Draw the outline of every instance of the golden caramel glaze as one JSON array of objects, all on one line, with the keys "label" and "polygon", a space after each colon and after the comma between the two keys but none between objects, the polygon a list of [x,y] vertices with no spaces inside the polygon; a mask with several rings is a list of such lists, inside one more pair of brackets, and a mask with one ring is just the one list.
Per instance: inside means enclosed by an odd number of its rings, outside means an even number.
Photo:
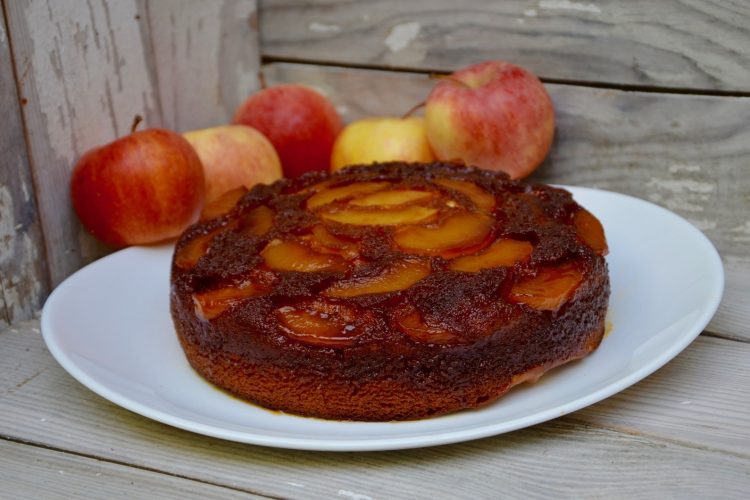
[{"label": "golden caramel glaze", "polygon": [[331,419],[380,421],[422,418],[490,404],[517,383],[533,379],[557,365],[582,357],[597,347],[602,338],[609,293],[604,232],[595,217],[577,204],[566,190],[511,180],[504,174],[444,163],[424,164],[389,163],[346,168],[334,174],[317,172],[252,188],[228,212],[190,227],[178,241],[172,266],[171,310],[178,336],[192,366],[209,381],[245,399],[276,410]]}]

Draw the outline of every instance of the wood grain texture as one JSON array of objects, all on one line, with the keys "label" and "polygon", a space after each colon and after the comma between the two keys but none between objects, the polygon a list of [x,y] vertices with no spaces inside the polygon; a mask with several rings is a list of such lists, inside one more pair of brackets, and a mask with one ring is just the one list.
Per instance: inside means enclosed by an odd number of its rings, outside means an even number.
[{"label": "wood grain texture", "polygon": [[750,455],[750,358],[750,344],[709,337],[700,337],[696,342],[675,360],[631,389],[570,415],[571,419],[635,434],[644,434],[713,447],[739,454]]},{"label": "wood grain texture", "polygon": [[41,306],[49,290],[44,253],[44,249],[21,114],[3,12],[0,8],[0,108],[4,114],[0,127],[0,328],[21,320],[30,319]]},{"label": "wood grain texture", "polygon": [[[750,178],[747,174],[747,159],[750,155],[750,98],[641,93],[563,85],[546,85],[555,103],[557,121],[556,136],[548,159],[533,176],[531,180],[595,187],[628,194],[654,202],[683,216],[706,234],[718,248],[730,275],[721,307],[709,329],[715,333],[750,340],[747,318],[750,314],[750,280],[741,278],[750,275],[750,255],[747,250],[750,239]],[[425,76],[411,73],[334,68],[276,62],[263,68],[270,83],[295,82],[311,85],[329,97],[347,122],[368,115],[400,115],[425,98],[434,83]]]},{"label": "wood grain texture", "polygon": [[23,108],[31,149],[31,157],[45,239],[52,286],[83,265],[110,251],[98,243],[81,227],[71,205],[68,179],[74,163],[87,149],[104,144],[127,133],[136,113],[144,116],[148,125],[157,125],[162,121],[147,41],[148,33],[141,7],[136,0],[77,2],[48,2],[44,0],[23,0],[7,3],[11,39],[22,95],[29,103]]},{"label": "wood grain texture", "polygon": [[508,60],[526,67],[545,78],[606,83],[750,92],[750,38],[746,27],[750,24],[750,6],[745,2],[717,2],[709,0],[619,1],[519,0],[508,1],[474,0],[463,2],[424,0],[406,2],[390,0],[327,1],[266,0],[261,2],[261,34],[263,55],[267,57],[437,71],[451,71],[472,63],[490,59]]},{"label": "wood grain texture", "polygon": [[[66,375],[46,351],[38,331],[38,321],[18,325],[0,333],[0,436],[145,468],[274,497],[297,498],[355,497],[360,498],[441,498],[450,497],[495,498],[500,490],[506,497],[545,498],[554,497],[689,498],[740,498],[750,486],[750,434],[748,430],[747,365],[750,345],[730,340],[699,338],[689,349],[647,380],[602,403],[560,419],[520,431],[466,443],[413,450],[370,453],[329,453],[280,450],[227,442],[175,429],[143,418],[103,400]],[[692,399],[694,406],[674,403]]]},{"label": "wood grain texture", "polygon": [[90,498],[131,500],[135,498],[184,499],[226,498],[231,499],[263,498],[243,492],[168,475],[33,446],[7,441],[0,439],[0,484],[2,488],[0,495],[4,498],[38,498],[67,500],[73,498],[79,499]]},{"label": "wood grain texture", "polygon": [[235,109],[248,95],[259,87],[257,75],[259,67],[256,0],[228,0],[207,2],[202,0],[151,0],[148,4],[148,14],[155,55],[163,115],[163,125],[174,130],[187,131],[226,123],[230,121]]},{"label": "wood grain texture", "polygon": [[75,161],[87,150],[107,143],[127,133],[136,113],[144,116],[146,126],[166,126],[180,130],[219,124],[228,120],[234,107],[257,86],[258,50],[254,0],[191,1],[105,0],[66,2],[49,2],[45,0],[23,0],[7,3],[11,45],[15,58],[21,93],[28,102],[23,111],[28,130],[32,165],[46,245],[52,287],[83,265],[111,251],[97,242],[81,227],[71,205],[68,187],[70,174]]}]

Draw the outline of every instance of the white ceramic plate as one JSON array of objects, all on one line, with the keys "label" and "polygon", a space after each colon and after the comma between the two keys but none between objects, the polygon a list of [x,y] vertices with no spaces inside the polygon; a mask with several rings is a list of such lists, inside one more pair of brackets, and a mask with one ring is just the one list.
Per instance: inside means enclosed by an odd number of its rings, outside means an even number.
[{"label": "white ceramic plate", "polygon": [[276,447],[319,450],[379,450],[409,448],[458,442],[507,432],[558,417],[604,399],[643,379],[677,355],[702,331],[718,307],[723,289],[723,270],[717,251],[703,234],[677,215],[647,202],[620,194],[583,188],[570,188],[577,201],[594,213],[604,225],[611,251],[608,257],[612,290],[608,320],[614,327],[593,355],[548,373],[537,384],[521,386],[486,408],[418,421],[394,423],[372,423],[325,421],[268,411],[233,398],[211,386],[190,368],[177,341],[168,308],[171,246],[129,248],[99,260],[71,276],[52,293],[44,307],[41,325],[46,344],[59,363],[76,379],[101,396],[125,408],[158,421],[198,433],[236,441]]}]

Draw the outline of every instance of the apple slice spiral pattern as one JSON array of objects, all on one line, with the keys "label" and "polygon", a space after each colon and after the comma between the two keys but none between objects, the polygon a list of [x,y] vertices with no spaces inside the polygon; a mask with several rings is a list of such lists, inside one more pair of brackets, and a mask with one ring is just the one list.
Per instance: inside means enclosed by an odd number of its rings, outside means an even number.
[{"label": "apple slice spiral pattern", "polygon": [[[484,405],[498,398],[529,370],[554,366],[584,356],[599,344],[609,291],[605,260],[606,240],[601,223],[561,189],[509,180],[506,175],[448,164],[388,164],[345,169],[334,174],[312,174],[252,189],[224,213],[189,228],[177,244],[172,272],[172,312],[178,335],[192,365],[210,381],[242,397],[271,408],[328,418],[374,420],[416,418]],[[541,352],[534,338],[548,346],[557,331],[571,343],[557,352]],[[509,354],[512,368],[502,367],[495,358],[516,344],[520,353]],[[450,380],[467,376],[474,370],[477,383],[455,388]],[[383,393],[387,388],[405,397],[409,405],[399,404]],[[489,350],[491,362],[470,351],[479,346]],[[363,373],[364,366],[381,367],[379,374]],[[241,367],[241,377],[229,367]]]}]

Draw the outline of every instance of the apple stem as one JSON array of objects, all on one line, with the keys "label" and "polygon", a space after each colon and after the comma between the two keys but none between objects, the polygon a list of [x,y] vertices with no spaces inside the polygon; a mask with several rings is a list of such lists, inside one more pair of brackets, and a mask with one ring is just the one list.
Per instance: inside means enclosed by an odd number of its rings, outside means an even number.
[{"label": "apple stem", "polygon": [[135,133],[136,130],[139,125],[143,120],[143,116],[136,114],[132,123],[130,131],[131,134]]},{"label": "apple stem", "polygon": [[259,71],[258,74],[258,78],[260,85],[261,90],[263,90],[267,88],[267,83],[266,78],[263,72],[264,71]]},{"label": "apple stem", "polygon": [[471,88],[469,85],[462,81],[455,78],[450,75],[439,74],[435,73],[430,73],[429,76],[430,79],[443,80],[447,80],[453,83],[466,88]]},{"label": "apple stem", "polygon": [[411,108],[401,117],[401,119],[405,119],[410,117],[415,111],[425,106],[426,105],[426,101],[422,101]]}]

